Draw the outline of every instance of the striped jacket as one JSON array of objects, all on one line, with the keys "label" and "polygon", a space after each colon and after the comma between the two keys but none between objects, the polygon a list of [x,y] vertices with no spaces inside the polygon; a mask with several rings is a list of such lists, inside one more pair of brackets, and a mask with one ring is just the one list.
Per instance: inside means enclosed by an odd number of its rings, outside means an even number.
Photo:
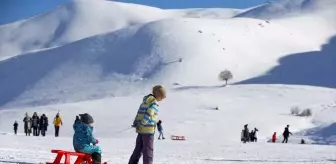
[{"label": "striped jacket", "polygon": [[144,97],[143,100],[142,104],[140,106],[134,122],[134,124],[137,128],[137,133],[142,134],[154,134],[155,132],[156,126],[158,119],[157,114],[158,116],[158,104],[154,96],[150,94],[150,95]]}]

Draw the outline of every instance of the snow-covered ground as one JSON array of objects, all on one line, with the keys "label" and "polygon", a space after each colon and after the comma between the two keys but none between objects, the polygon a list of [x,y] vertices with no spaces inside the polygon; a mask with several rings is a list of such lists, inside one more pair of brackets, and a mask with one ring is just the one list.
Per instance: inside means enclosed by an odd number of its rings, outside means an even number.
[{"label": "snow-covered ground", "polygon": [[[166,135],[185,135],[188,140],[181,142],[174,142],[170,140],[157,141],[155,147],[155,163],[309,163],[335,163],[336,157],[336,141],[335,123],[336,119],[336,67],[336,4],[334,0],[280,0],[241,10],[235,9],[199,9],[165,10],[141,5],[99,0],[76,0],[49,12],[23,21],[0,26],[0,163],[43,163],[52,159],[51,149],[72,149],[72,124],[77,114],[88,112],[95,118],[95,135],[99,139],[104,152],[104,158],[111,163],[126,163],[132,150],[136,134],[129,127],[133,120],[142,97],[150,92],[152,85],[163,84],[168,90],[167,99],[161,103],[159,116],[162,120]],[[59,110],[64,121],[60,138],[53,138],[53,126],[49,126],[48,137],[40,138],[22,136],[22,120],[25,113],[45,113],[51,121]],[[249,124],[250,128],[258,127],[258,143],[240,144],[240,133],[244,124]],[[280,142],[283,129],[287,124],[291,125],[292,136],[289,144],[267,143],[273,132],[277,132]],[[292,107],[312,108],[313,117],[301,117],[289,115]],[[231,85],[223,88],[223,82],[218,80],[219,72],[227,69],[232,72],[234,78],[229,81]],[[13,124],[16,119],[20,124],[18,137],[12,134]],[[302,138],[308,141],[307,145],[298,144]]]}]

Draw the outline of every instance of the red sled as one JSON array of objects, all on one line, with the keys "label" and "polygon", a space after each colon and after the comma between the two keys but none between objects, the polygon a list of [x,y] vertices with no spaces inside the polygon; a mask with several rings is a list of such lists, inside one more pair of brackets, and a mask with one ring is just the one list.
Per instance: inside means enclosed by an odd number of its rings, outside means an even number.
[{"label": "red sled", "polygon": [[180,141],[185,140],[185,137],[183,136],[176,136],[172,135],[171,138],[173,140],[182,140]]},{"label": "red sled", "polygon": [[70,157],[73,156],[77,157],[75,163],[73,164],[83,164],[81,163],[91,164],[93,163],[91,159],[91,155],[89,154],[80,153],[67,151],[59,150],[53,150],[50,152],[54,153],[58,154],[57,155],[54,161],[55,162],[48,162],[45,164],[60,164],[63,156],[65,157],[64,164],[70,164]]}]

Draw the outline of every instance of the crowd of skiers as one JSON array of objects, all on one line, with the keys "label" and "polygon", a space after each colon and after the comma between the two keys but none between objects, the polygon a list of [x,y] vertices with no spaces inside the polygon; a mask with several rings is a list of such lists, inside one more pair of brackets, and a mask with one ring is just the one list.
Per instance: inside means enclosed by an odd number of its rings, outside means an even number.
[{"label": "crowd of skiers", "polygon": [[[23,120],[24,126],[24,132],[26,136],[30,136],[32,132],[33,136],[38,136],[40,135],[45,136],[48,129],[49,124],[48,121],[48,117],[44,114],[40,115],[42,116],[40,118],[36,112],[35,111],[33,115],[31,118],[27,112]],[[58,112],[56,116],[54,119],[53,123],[55,127],[55,136],[58,137],[59,135],[59,129],[62,124],[62,120]],[[14,133],[17,134],[18,130],[19,123],[16,120],[13,126],[14,126]]]}]

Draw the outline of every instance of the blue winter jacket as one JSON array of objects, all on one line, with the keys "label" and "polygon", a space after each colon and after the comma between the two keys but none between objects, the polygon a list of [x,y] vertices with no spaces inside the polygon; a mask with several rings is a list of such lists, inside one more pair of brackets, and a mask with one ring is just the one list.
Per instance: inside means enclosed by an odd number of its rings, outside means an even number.
[{"label": "blue winter jacket", "polygon": [[74,123],[73,128],[75,132],[73,138],[73,144],[75,151],[84,153],[88,154],[92,154],[96,152],[98,153],[102,153],[101,148],[98,146],[90,145],[96,143],[97,140],[93,137],[92,133],[93,131],[93,127],[91,127],[87,124],[82,122],[82,121],[79,120]]}]

